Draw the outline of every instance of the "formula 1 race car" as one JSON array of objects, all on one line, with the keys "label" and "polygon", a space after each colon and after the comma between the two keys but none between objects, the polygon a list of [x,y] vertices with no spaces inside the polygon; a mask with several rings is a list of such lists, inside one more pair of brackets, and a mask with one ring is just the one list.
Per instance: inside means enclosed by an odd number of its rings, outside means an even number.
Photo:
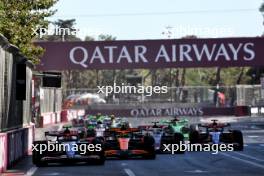
[{"label": "formula 1 race car", "polygon": [[73,127],[79,127],[83,126],[88,127],[95,127],[98,123],[103,124],[104,124],[105,127],[108,128],[121,126],[121,124],[123,121],[122,119],[118,118],[117,118],[113,115],[108,116],[106,115],[104,116],[99,113],[96,116],[92,115],[87,115],[73,119],[71,122]]},{"label": "formula 1 race car", "polygon": [[161,147],[162,141],[161,142],[162,137],[164,134],[163,130],[164,126],[160,125],[157,124],[160,122],[151,122],[155,124],[153,125],[146,125],[137,127],[141,130],[141,131],[143,134],[147,134],[153,136],[153,137],[155,141],[155,149],[156,151],[160,151]]},{"label": "formula 1 race car", "polygon": [[[142,130],[143,134],[147,134],[152,135],[155,141],[155,148],[156,152],[163,153],[164,147],[164,145],[169,144],[180,144],[180,142],[184,143],[184,136],[180,133],[176,131],[175,131],[167,125],[158,125],[159,122],[151,122],[155,124],[151,126],[140,126],[138,127]],[[176,151],[177,154],[182,154],[185,152],[183,151]]]},{"label": "formula 1 race car", "polygon": [[185,140],[188,140],[189,138],[189,134],[188,119],[182,118],[184,119],[180,119],[177,117],[175,117],[171,120],[167,121],[161,121],[161,124],[167,124],[167,129],[173,133],[181,133],[184,137]]},{"label": "formula 1 race car", "polygon": [[50,163],[70,163],[85,162],[93,164],[103,165],[105,161],[104,149],[104,145],[100,140],[95,137],[90,141],[78,138],[80,137],[77,131],[71,131],[68,127],[63,131],[59,131],[45,132],[46,140],[36,141],[33,142],[32,157],[33,164],[39,167],[48,165]]},{"label": "formula 1 race car", "polygon": [[234,150],[238,151],[242,151],[244,146],[243,139],[243,135],[241,131],[239,130],[235,130],[231,129],[231,125],[228,123],[217,123],[217,120],[212,120],[212,123],[206,124],[199,124],[195,127],[196,128],[192,127],[190,132],[189,139],[191,144],[198,144],[196,143],[203,144],[233,144]]},{"label": "formula 1 race car", "polygon": [[128,128],[124,127],[118,128],[114,128],[110,129],[106,135],[105,140],[105,156],[109,158],[115,157],[123,159],[137,157],[139,157],[147,159],[155,159],[156,157],[155,146],[154,147],[155,142],[154,138],[152,136],[148,135],[143,135],[138,128],[132,128],[128,127]]}]

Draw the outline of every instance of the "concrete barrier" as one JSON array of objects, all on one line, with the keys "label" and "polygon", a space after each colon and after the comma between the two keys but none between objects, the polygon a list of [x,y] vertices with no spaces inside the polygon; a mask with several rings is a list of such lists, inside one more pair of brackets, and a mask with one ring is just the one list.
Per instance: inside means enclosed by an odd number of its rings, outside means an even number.
[{"label": "concrete barrier", "polygon": [[264,105],[262,106],[251,106],[250,109],[250,115],[254,117],[263,117],[264,115]]},{"label": "concrete barrier", "polygon": [[61,122],[69,122],[73,119],[78,118],[78,116],[82,116],[85,115],[85,110],[76,110],[64,109],[63,111],[62,109],[61,116]]},{"label": "concrete barrier", "polygon": [[60,115],[60,112],[49,112],[47,113],[42,113],[40,119],[39,123],[39,127],[43,127],[51,124],[60,123],[61,121],[60,117],[61,115],[58,116],[59,113]]},{"label": "concrete barrier", "polygon": [[234,115],[237,116],[246,116],[250,115],[250,108],[247,106],[236,106],[234,111]]},{"label": "concrete barrier", "polygon": [[31,153],[31,149],[34,138],[34,126],[32,123],[32,125],[22,128],[10,131],[4,133],[0,133],[0,173],[4,172],[6,169],[11,167],[18,161],[25,156]]}]

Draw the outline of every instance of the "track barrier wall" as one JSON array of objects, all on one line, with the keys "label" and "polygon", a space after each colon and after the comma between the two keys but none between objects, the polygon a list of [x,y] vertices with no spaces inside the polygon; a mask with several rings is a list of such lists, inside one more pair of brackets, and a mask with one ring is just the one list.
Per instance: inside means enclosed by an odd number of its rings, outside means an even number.
[{"label": "track barrier wall", "polygon": [[31,152],[31,145],[34,139],[34,125],[32,122],[32,114],[31,110],[32,102],[32,70],[34,66],[28,59],[23,56],[17,47],[9,43],[7,39],[2,35],[0,33],[0,173],[4,172],[8,168],[14,165],[17,161],[25,156]]},{"label": "track barrier wall", "polygon": [[0,133],[0,173],[13,166],[21,159],[25,156],[31,154],[31,150],[32,144],[34,140],[34,130],[35,128],[33,124],[27,127],[14,130],[3,133]]},{"label": "track barrier wall", "polygon": [[70,110],[64,109],[66,110],[62,110],[61,113],[61,122],[69,122],[73,119],[75,119],[79,117],[77,116],[81,116],[85,115],[85,110]]}]

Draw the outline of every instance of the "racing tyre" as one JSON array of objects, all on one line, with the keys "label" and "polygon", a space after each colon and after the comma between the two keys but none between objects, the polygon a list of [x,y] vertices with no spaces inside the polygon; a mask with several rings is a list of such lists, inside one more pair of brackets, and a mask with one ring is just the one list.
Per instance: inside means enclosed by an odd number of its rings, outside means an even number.
[{"label": "racing tyre", "polygon": [[144,142],[144,146],[145,150],[146,150],[150,153],[143,158],[147,159],[155,159],[156,157],[155,145],[154,147],[155,143],[155,139],[151,136],[144,136],[143,140]]},{"label": "racing tyre", "polygon": [[144,146],[149,147],[150,147],[154,146],[155,142],[155,139],[151,136],[144,136],[143,140],[144,142]]},{"label": "racing tyre", "polygon": [[199,132],[195,130],[191,130],[190,135],[189,133],[189,138],[190,144],[195,144],[199,143]]},{"label": "racing tyre", "polygon": [[145,159],[153,160],[156,159],[156,153],[154,152],[152,153],[151,154],[146,156]]},{"label": "racing tyre", "polygon": [[[33,164],[34,164],[38,167],[43,167],[47,165],[48,164],[40,160],[44,157],[42,156],[45,156],[45,152],[41,153],[39,151],[33,150],[32,153],[32,160]],[[32,143],[35,145],[42,144],[46,144],[46,141],[39,141]]]},{"label": "racing tyre", "polygon": [[105,159],[106,159],[104,154],[104,150],[100,153],[100,157],[96,162],[97,165],[104,165],[105,161]]},{"label": "racing tyre", "polygon": [[145,159],[149,159],[152,160],[156,159],[156,154],[155,147],[152,147],[148,149],[149,154],[144,157]]},{"label": "racing tyre", "polygon": [[96,137],[92,142],[94,145],[99,144],[101,145],[101,151],[97,154],[99,155],[99,159],[95,161],[95,164],[98,165],[104,165],[105,161],[105,146],[103,137]]},{"label": "racing tyre", "polygon": [[163,150],[165,149],[164,145],[168,144],[172,144],[173,142],[171,139],[171,137],[168,138],[168,137],[164,135],[161,137],[160,146],[160,151],[159,149],[158,153],[167,153]]},{"label": "racing tyre", "polygon": [[[175,142],[173,143],[178,144],[182,144],[180,143],[184,144],[184,138],[183,134],[179,133],[175,133],[174,136],[174,140]],[[175,152],[178,154],[183,154],[186,152],[184,151],[179,150]]]},{"label": "racing tyre", "polygon": [[239,144],[238,145],[234,145],[234,150],[237,151],[243,151],[244,145],[243,139],[243,135],[241,131],[237,130],[234,130],[233,133],[233,139],[235,144]]}]

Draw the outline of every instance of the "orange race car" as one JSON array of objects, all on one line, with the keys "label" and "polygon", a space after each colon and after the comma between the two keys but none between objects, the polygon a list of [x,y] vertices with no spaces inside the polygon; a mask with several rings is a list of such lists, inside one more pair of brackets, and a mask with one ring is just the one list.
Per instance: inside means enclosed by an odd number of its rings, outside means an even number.
[{"label": "orange race car", "polygon": [[107,158],[111,157],[115,157],[123,159],[128,158],[139,157],[147,159],[154,159],[156,158],[155,145],[155,141],[152,135],[146,135],[142,134],[138,128],[133,128],[125,126],[120,127],[122,128],[113,128],[109,129],[106,133],[105,142],[105,155]]}]

